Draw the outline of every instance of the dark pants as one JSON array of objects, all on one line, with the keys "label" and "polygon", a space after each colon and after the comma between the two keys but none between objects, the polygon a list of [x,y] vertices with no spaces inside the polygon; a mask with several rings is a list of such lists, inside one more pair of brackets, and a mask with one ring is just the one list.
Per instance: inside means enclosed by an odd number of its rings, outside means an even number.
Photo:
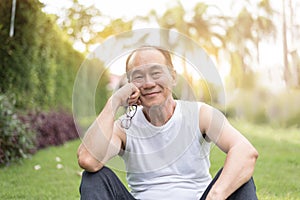
[{"label": "dark pants", "polygon": [[[108,167],[104,167],[97,172],[93,173],[87,172],[86,171],[83,173],[80,188],[81,199],[84,200],[136,200],[125,187],[116,175]],[[228,199],[231,200],[257,200],[256,189],[252,178],[232,194]],[[222,168],[214,178],[205,191],[200,200],[205,200],[208,193],[218,178],[222,170]]]}]

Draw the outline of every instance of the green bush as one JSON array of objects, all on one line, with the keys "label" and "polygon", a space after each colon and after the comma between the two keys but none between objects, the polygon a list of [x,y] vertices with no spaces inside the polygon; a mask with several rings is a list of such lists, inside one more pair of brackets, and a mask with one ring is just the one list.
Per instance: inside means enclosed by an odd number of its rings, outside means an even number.
[{"label": "green bush", "polygon": [[11,99],[4,95],[0,95],[0,165],[9,164],[10,162],[15,161],[21,158],[26,158],[30,154],[34,153],[36,149],[34,144],[35,140],[34,133],[30,131],[28,127],[19,120],[14,107],[14,101],[11,101]]},{"label": "green bush", "polygon": [[71,110],[72,94],[73,85],[77,71],[84,58],[82,54],[73,49],[71,42],[68,39],[67,34],[62,32],[56,24],[53,16],[44,14],[42,11],[43,4],[37,0],[28,0],[18,1],[16,8],[16,13],[14,25],[15,31],[13,37],[9,37],[10,20],[11,12],[11,0],[9,1],[0,1],[0,78],[0,93],[15,93],[16,107],[23,110],[37,108],[44,110],[49,110],[55,107],[61,107]]}]

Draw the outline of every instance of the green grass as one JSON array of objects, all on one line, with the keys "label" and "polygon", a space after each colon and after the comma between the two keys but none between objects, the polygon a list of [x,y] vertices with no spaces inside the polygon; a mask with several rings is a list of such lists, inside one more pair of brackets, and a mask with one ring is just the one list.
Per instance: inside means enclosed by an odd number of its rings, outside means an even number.
[{"label": "green grass", "polygon": [[259,156],[256,167],[254,177],[256,183],[259,199],[272,200],[270,199],[291,200],[300,199],[300,183],[299,179],[300,175],[300,129],[294,128],[271,128],[270,126],[262,125],[253,125],[246,123],[239,123],[235,121],[233,125],[246,135],[248,139],[252,142],[259,152]]},{"label": "green grass", "polygon": [[[29,159],[25,159],[20,163],[15,163],[8,167],[0,168],[0,199],[61,199],[59,200],[79,199],[79,194],[78,189],[80,182],[80,176],[77,174],[82,170],[77,166],[76,151],[80,141],[76,140],[59,147],[52,147],[40,151]],[[263,125],[254,125],[236,121],[232,121],[233,125],[239,129],[256,147],[260,154],[256,167],[254,177],[257,189],[259,199],[266,200],[300,200],[300,129],[292,128],[287,129],[273,128]],[[212,161],[211,173],[214,175],[223,164],[225,155],[214,146],[211,155],[211,163]],[[113,168],[119,164],[120,160],[116,159],[109,164]],[[125,183],[125,174],[119,171],[116,172]],[[63,165],[63,168],[57,170],[57,164]],[[42,167],[38,170],[33,169],[37,165]],[[56,161],[56,157],[61,158],[60,162]]]},{"label": "green grass", "polygon": [[[79,199],[78,187],[80,182],[80,177],[77,173],[81,171],[77,164],[76,159],[76,150],[80,141],[75,141],[69,142],[62,146],[49,148],[41,150],[29,159],[22,160],[22,163],[19,163],[0,169],[0,199]],[[60,169],[57,168],[57,164],[60,164],[64,167]],[[40,169],[35,171],[34,167],[40,165]],[[57,162],[55,157],[59,157],[62,161]]]}]

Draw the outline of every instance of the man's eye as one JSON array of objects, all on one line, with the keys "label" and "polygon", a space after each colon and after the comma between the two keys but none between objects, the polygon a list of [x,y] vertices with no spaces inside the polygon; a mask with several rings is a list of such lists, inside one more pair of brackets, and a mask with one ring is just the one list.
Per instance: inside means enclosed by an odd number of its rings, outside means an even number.
[{"label": "man's eye", "polygon": [[138,76],[134,76],[133,79],[134,80],[139,80],[143,79],[143,76],[141,75],[136,75]]},{"label": "man's eye", "polygon": [[162,73],[159,71],[154,71],[156,72],[152,72],[152,77],[153,77],[157,78],[161,76]]}]

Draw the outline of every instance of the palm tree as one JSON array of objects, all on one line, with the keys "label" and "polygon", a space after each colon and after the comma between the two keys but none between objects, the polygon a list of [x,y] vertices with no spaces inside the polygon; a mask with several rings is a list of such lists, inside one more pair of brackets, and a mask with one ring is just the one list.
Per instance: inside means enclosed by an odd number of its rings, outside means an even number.
[{"label": "palm tree", "polygon": [[[220,52],[222,52],[228,56],[232,67],[231,72],[231,78],[235,84],[235,87],[240,87],[244,81],[245,76],[253,75],[251,67],[253,63],[253,56],[257,57],[257,63],[259,63],[259,43],[264,39],[271,37],[275,37],[275,27],[272,20],[273,12],[269,0],[261,0],[255,7],[258,13],[252,13],[246,8],[253,5],[246,1],[246,4],[235,18],[224,15],[217,7],[203,3],[199,3],[195,5],[192,18],[189,19],[185,18],[186,12],[180,2],[174,7],[168,10],[160,17],[157,16],[155,12],[153,12],[159,25],[163,28],[170,29],[174,29],[194,40],[198,43],[206,50],[208,54],[215,57],[218,62]],[[184,47],[187,51],[191,52],[193,51],[187,42]],[[220,12],[209,12],[210,9],[214,9]],[[192,77],[187,78],[192,85]],[[164,39],[169,40],[168,33]],[[179,42],[172,45],[179,45]]]},{"label": "palm tree", "polygon": [[285,4],[285,0],[282,0],[282,19],[283,17],[282,24],[282,34],[283,52],[284,70],[284,79],[286,84],[289,85],[290,85],[291,75],[289,68],[288,61],[288,55],[287,38],[287,30],[286,21]]},{"label": "palm tree", "polygon": [[[208,9],[210,6],[204,3],[199,3],[195,5],[192,18],[188,19],[186,17],[186,12],[179,1],[176,6],[172,8],[167,10],[161,17],[156,16],[158,23],[161,27],[166,29],[175,30],[183,34],[188,38],[196,42],[205,49],[208,54],[213,56],[218,57],[218,52],[220,47],[215,45],[213,42],[217,38],[222,41],[222,36],[218,33],[213,31],[213,26],[218,26],[219,24],[210,22],[217,21],[215,16],[211,16],[207,14]],[[173,47],[173,49],[178,48],[183,48],[182,54],[182,58],[183,75],[186,81],[184,83],[182,87],[181,96],[182,99],[194,99],[195,97],[192,87],[197,87],[197,85],[202,84],[198,81],[196,82],[192,74],[188,73],[187,64],[185,59],[187,54],[192,53],[196,51],[195,46],[189,42],[185,41],[176,41],[175,43],[169,42]],[[169,34],[165,34],[163,39],[169,41],[170,41]],[[205,94],[199,94],[203,99]]]},{"label": "palm tree", "polygon": [[[238,17],[230,19],[232,25],[227,28],[227,32],[225,36],[224,50],[230,58],[231,68],[231,80],[233,80],[235,87],[250,87],[242,83],[252,84],[253,87],[254,82],[251,83],[251,80],[254,81],[253,76],[253,72],[251,66],[254,63],[252,58],[256,55],[257,59],[257,64],[259,64],[259,44],[262,40],[270,37],[274,38],[276,37],[275,26],[272,20],[272,17],[274,12],[270,5],[269,0],[263,0],[256,5],[257,13],[253,13],[248,10],[246,6],[240,11]],[[252,50],[256,48],[256,52]]]}]

